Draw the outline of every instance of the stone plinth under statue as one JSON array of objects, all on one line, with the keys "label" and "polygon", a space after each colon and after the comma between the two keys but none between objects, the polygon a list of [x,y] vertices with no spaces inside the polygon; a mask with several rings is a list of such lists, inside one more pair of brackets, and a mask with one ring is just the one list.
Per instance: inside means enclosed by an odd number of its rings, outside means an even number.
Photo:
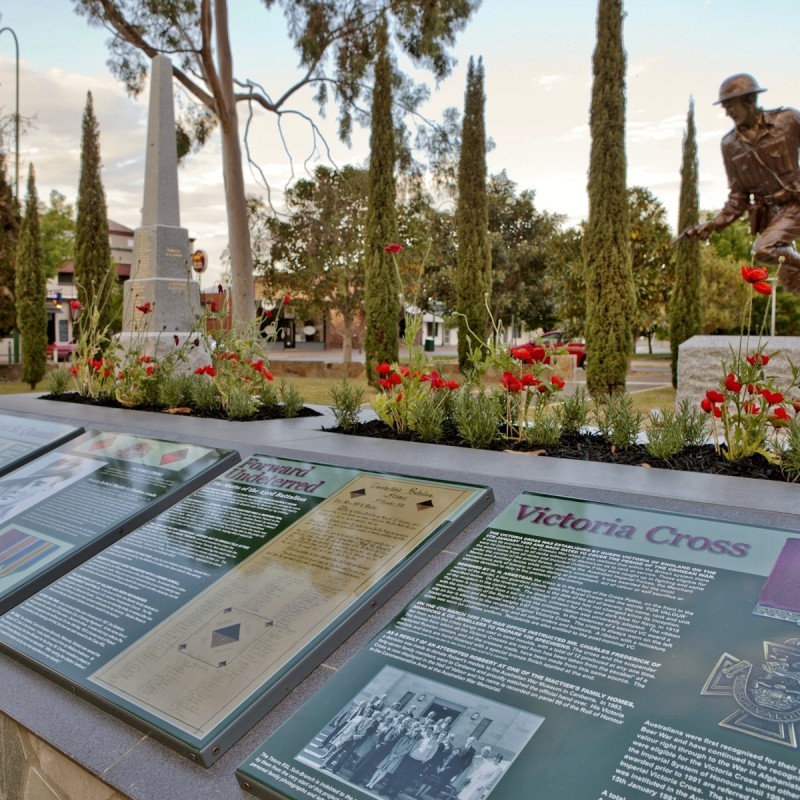
[{"label": "stone plinth under statue", "polygon": [[676,403],[685,398],[698,405],[709,389],[719,389],[719,385],[725,377],[722,362],[729,364],[740,351],[742,356],[756,352],[771,354],[778,351],[770,360],[765,372],[769,376],[775,376],[779,388],[789,387],[792,374],[789,362],[800,365],[800,337],[780,336],[750,337],[749,341],[738,336],[694,336],[679,346],[678,371],[678,381]]}]

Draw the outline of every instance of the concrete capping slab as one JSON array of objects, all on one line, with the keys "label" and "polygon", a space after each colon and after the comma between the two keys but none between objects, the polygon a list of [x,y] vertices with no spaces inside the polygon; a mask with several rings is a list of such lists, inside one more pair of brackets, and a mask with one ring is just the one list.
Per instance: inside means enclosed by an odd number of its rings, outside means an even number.
[{"label": "concrete capping slab", "polygon": [[235,448],[243,457],[255,452],[382,471],[388,471],[490,485],[496,501],[413,578],[211,768],[205,770],[7,657],[0,656],[4,679],[0,687],[0,711],[125,798],[136,800],[196,800],[201,797],[249,798],[238,786],[233,769],[328,680],[347,659],[365,644],[483,530],[523,490],[617,504],[707,516],[738,522],[781,527],[800,532],[800,491],[792,484],[539,457],[507,452],[476,451],[460,448],[350,437],[321,430],[335,423],[325,407],[323,416],[255,423],[235,423],[47,401],[28,394],[0,396],[0,411],[146,435]]}]

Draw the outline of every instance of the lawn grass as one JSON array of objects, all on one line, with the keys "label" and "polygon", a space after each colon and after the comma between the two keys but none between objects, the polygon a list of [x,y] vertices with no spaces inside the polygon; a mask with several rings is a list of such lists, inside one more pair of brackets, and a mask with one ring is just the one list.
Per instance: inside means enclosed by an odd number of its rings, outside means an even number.
[{"label": "lawn grass", "polygon": [[[331,401],[329,393],[331,386],[341,381],[337,379],[320,377],[292,377],[283,379],[296,387],[306,404],[315,405],[330,405]],[[670,386],[642,391],[635,391],[631,393],[635,408],[646,414],[652,409],[673,408],[675,400],[675,390]],[[16,381],[0,381],[0,394],[34,393],[43,394],[49,391],[46,377],[36,385],[36,389],[31,390],[27,383]],[[378,392],[363,378],[349,379],[350,384],[364,389],[364,402],[368,403]],[[277,383],[282,378],[275,378]]]},{"label": "lawn grass", "polygon": [[631,396],[635,409],[645,414],[649,414],[650,410],[661,409],[674,409],[676,392],[671,386],[631,392]]},{"label": "lawn grass", "polygon": [[0,381],[0,394],[9,394],[28,393],[35,392],[40,394],[49,392],[47,379],[44,379],[37,384],[35,389],[31,389],[28,383],[17,381]]}]

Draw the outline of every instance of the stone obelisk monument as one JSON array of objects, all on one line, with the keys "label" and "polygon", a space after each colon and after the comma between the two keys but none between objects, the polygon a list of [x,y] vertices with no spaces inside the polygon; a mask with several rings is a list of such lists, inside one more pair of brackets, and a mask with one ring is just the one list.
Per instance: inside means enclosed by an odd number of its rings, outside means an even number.
[{"label": "stone obelisk monument", "polygon": [[160,356],[174,347],[176,334],[181,342],[195,328],[201,310],[199,285],[192,277],[189,232],[180,225],[177,147],[176,143],[171,61],[167,56],[159,55],[152,60],[143,205],[141,226],[134,231],[133,265],[130,279],[124,284],[122,332],[119,338],[126,348],[137,348],[144,354]]}]

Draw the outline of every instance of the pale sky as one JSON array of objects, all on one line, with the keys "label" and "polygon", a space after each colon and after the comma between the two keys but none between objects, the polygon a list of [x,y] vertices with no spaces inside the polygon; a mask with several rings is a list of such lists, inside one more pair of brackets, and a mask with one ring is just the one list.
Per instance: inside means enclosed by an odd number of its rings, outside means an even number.
[{"label": "pale sky", "polygon": [[[676,224],[682,139],[690,95],[695,97],[701,179],[701,208],[718,209],[727,194],[718,141],[731,125],[715,102],[720,81],[735,72],[750,72],[768,92],[760,96],[763,107],[800,106],[800,86],[795,67],[800,26],[800,0],[627,0],[623,34],[627,55],[627,137],[628,185],[646,185],[667,207],[670,224]],[[437,90],[423,72],[417,76],[432,85],[432,96],[423,113],[437,119],[448,105],[462,110],[468,58],[483,56],[486,78],[486,129],[496,145],[487,158],[491,174],[505,169],[518,188],[534,190],[537,209],[565,215],[574,225],[587,215],[586,182],[589,148],[588,119],[591,84],[591,60],[595,39],[596,0],[485,0],[452,51],[458,62],[451,75]],[[0,26],[13,28],[20,46],[20,113],[34,121],[20,139],[21,179],[24,188],[29,162],[35,164],[38,194],[45,201],[53,188],[75,203],[79,173],[81,121],[87,91],[91,90],[99,126],[109,217],[134,229],[141,223],[147,95],[131,100],[106,68],[108,34],[74,14],[72,0],[4,0]],[[229,0],[236,76],[260,82],[273,96],[281,93],[294,81],[297,59],[289,43],[280,10],[265,11],[259,0]],[[202,285],[216,283],[221,272],[220,255],[227,242],[219,147],[215,138],[202,152],[188,156],[180,170],[181,223],[209,254],[211,264]],[[276,134],[273,116],[261,114],[252,131],[252,149],[277,198],[291,175],[288,158]],[[15,101],[14,38],[7,32],[0,34],[0,112],[13,114]],[[337,165],[366,163],[367,132],[357,131],[352,150],[336,141],[335,110],[322,122]],[[310,141],[306,126],[286,129],[298,176],[302,176]],[[253,178],[247,191],[264,194]],[[308,100],[303,110],[315,113]],[[13,155],[8,160],[13,180]]]}]

